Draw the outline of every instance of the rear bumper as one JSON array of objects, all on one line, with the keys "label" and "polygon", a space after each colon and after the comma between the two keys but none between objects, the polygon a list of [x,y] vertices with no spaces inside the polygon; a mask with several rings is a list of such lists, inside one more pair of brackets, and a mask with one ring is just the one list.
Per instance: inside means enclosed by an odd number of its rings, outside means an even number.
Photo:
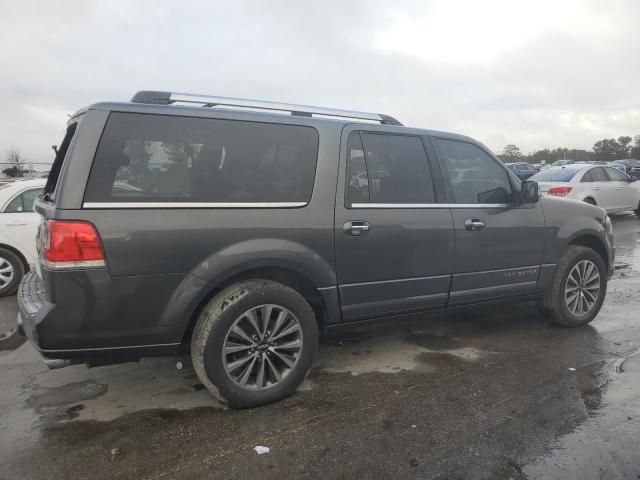
[{"label": "rear bumper", "polygon": [[[43,357],[45,364],[51,368],[59,368],[74,363],[91,363],[102,364],[133,360],[148,356],[172,355],[180,351],[180,343],[132,344],[123,342],[127,339],[139,340],[131,335],[123,338],[110,333],[96,340],[100,332],[96,333],[90,318],[84,317],[82,307],[83,299],[77,294],[73,300],[65,300],[66,310],[50,301],[42,281],[34,271],[30,271],[25,276],[19,288],[17,297],[19,310],[18,317],[18,328],[29,340]],[[74,317],[80,319],[79,323],[73,322]],[[112,345],[104,345],[107,341]]]},{"label": "rear bumper", "polygon": [[38,333],[38,326],[50,313],[54,309],[54,305],[48,302],[43,289],[42,284],[35,271],[30,271],[25,276],[18,290],[17,296],[19,309],[18,320],[18,328],[21,333],[25,335],[38,350],[41,351],[40,343]]},{"label": "rear bumper", "polygon": [[40,347],[38,336],[38,330],[37,326],[42,322],[53,309],[54,305],[46,301],[41,282],[34,271],[31,271],[26,274],[22,283],[19,288],[17,297],[19,309],[17,323],[18,332],[27,337],[42,356],[45,365],[51,369],[60,368],[70,365],[75,362],[69,359],[56,359],[46,356]]}]

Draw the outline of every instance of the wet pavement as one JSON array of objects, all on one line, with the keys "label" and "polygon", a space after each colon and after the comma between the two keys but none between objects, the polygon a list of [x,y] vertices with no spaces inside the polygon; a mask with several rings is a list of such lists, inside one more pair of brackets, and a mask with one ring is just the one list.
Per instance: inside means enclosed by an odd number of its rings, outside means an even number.
[{"label": "wet pavement", "polygon": [[[361,333],[345,331],[323,342],[315,367],[297,394],[281,402],[253,410],[230,410],[215,402],[199,382],[187,358],[146,359],[141,362],[89,369],[81,365],[48,372],[28,343],[0,353],[0,479],[235,478],[541,478],[640,478],[640,221],[630,215],[614,219],[617,248],[617,268],[601,313],[590,326],[567,330],[547,324],[532,304],[511,305],[395,319]],[[15,299],[0,300],[0,317],[6,322],[15,307]],[[270,453],[258,456],[252,448],[257,445],[270,447]],[[184,361],[184,369],[175,369],[177,360]]]}]

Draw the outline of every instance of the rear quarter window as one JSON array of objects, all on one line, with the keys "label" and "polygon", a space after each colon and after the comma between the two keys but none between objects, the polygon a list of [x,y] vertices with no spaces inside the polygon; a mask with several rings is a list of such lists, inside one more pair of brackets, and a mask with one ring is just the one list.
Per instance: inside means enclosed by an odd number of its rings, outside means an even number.
[{"label": "rear quarter window", "polygon": [[318,148],[318,133],[312,127],[147,114],[111,113],[97,150],[85,194],[85,202],[193,202],[216,203],[262,203],[285,202],[307,203],[311,197],[315,176]]},{"label": "rear quarter window", "polygon": [[544,182],[569,182],[576,175],[579,170],[569,169],[559,169],[555,170],[548,170],[542,171],[536,174],[529,179],[533,181]]}]

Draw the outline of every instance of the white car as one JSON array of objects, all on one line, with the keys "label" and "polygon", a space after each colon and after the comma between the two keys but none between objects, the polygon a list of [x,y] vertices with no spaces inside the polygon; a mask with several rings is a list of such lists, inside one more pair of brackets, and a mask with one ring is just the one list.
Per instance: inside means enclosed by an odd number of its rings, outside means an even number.
[{"label": "white car", "polygon": [[43,179],[21,181],[0,185],[0,297],[9,295],[16,291],[25,272],[36,262],[36,249],[35,240],[41,217],[33,211],[34,201],[40,194],[47,181]]},{"label": "white car", "polygon": [[535,174],[529,180],[538,182],[540,194],[555,196],[584,201],[602,207],[609,213],[616,213],[632,210],[640,216],[640,182],[617,169],[606,166],[599,166],[587,164],[572,164],[559,167],[553,167]]}]

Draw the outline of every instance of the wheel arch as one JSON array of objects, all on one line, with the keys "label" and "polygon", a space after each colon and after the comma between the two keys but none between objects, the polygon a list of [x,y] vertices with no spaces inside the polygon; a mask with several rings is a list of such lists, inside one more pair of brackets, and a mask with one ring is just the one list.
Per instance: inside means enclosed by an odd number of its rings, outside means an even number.
[{"label": "wheel arch", "polygon": [[28,272],[30,270],[30,266],[24,254],[18,249],[10,245],[2,243],[0,243],[0,248],[3,248],[10,251],[18,256],[18,257],[21,261],[24,267],[25,272]]},{"label": "wheel arch", "polygon": [[595,251],[600,255],[604,262],[606,267],[609,268],[609,260],[606,247],[604,243],[598,236],[590,234],[580,234],[570,240],[568,244],[570,246],[574,245],[577,246],[581,246],[589,248]]},{"label": "wheel arch", "polygon": [[220,292],[229,286],[239,282],[258,279],[263,280],[268,280],[288,286],[303,296],[313,309],[320,330],[327,324],[340,322],[340,311],[336,287],[318,287],[309,276],[290,266],[272,264],[246,268],[239,271],[230,272],[205,285],[200,299],[190,313],[183,334],[183,344],[187,343],[191,335],[196,322],[205,306]]}]

